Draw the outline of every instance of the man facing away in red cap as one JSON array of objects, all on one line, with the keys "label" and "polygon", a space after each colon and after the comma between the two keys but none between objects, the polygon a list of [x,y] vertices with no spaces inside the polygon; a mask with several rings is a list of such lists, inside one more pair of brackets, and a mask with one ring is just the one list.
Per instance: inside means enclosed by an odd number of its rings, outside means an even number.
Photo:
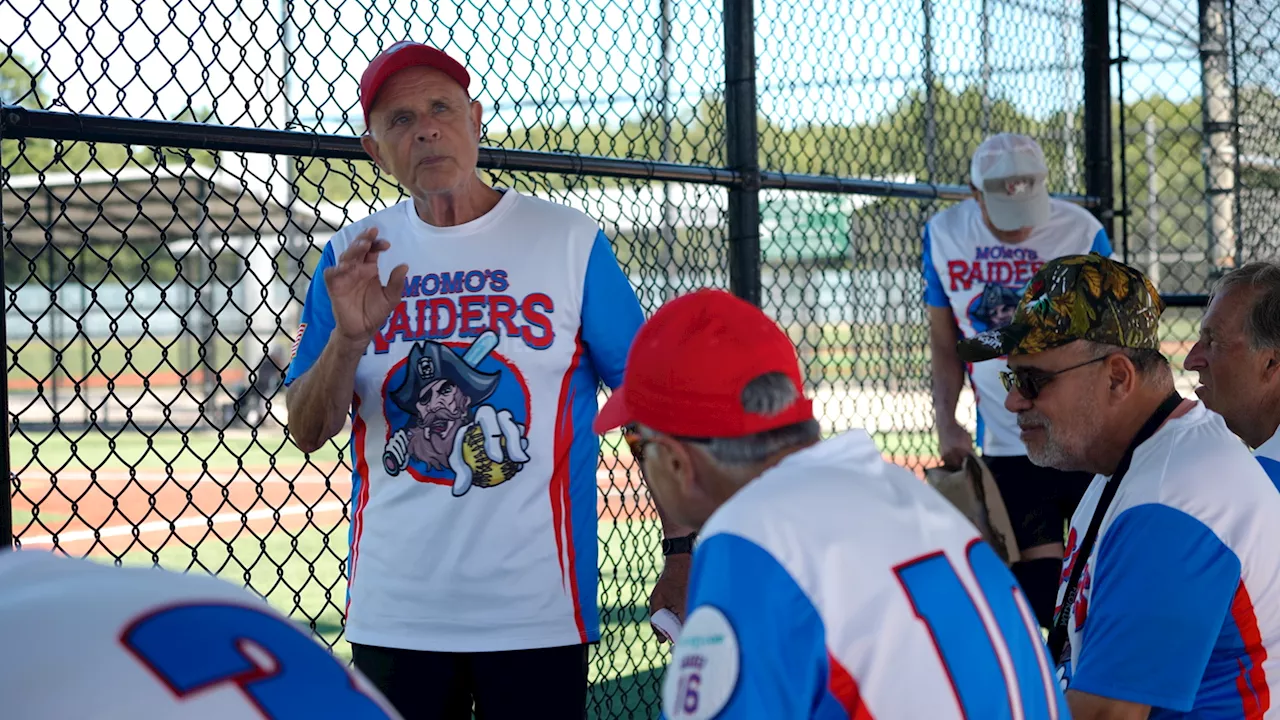
[{"label": "man facing away in red cap", "polygon": [[676,521],[700,529],[689,582],[688,617],[678,635],[663,689],[664,718],[931,718],[1066,718],[1065,701],[1053,678],[1039,626],[1016,580],[975,529],[945,498],[904,469],[885,462],[869,434],[858,429],[823,440],[809,400],[804,398],[797,354],[784,332],[757,308],[721,290],[702,290],[669,301],[641,327],[630,350],[623,381],[595,420],[596,432],[625,425],[652,495]]},{"label": "man facing away in red cap", "polygon": [[[438,49],[403,41],[378,54],[361,77],[360,98],[366,124],[362,145],[381,170],[397,180],[409,197],[341,230],[328,242],[309,288],[288,374],[288,427],[297,446],[310,453],[341,432],[350,417],[353,478],[346,626],[355,664],[408,719],[485,717],[582,717],[585,711],[588,647],[601,637],[597,598],[597,438],[591,431],[599,383],[619,386],[628,349],[644,314],[598,223],[576,210],[484,184],[477,174],[482,107],[469,95],[470,76],[461,64]],[[682,613],[688,552],[670,557],[652,601]],[[667,523],[671,536],[688,535]]]}]

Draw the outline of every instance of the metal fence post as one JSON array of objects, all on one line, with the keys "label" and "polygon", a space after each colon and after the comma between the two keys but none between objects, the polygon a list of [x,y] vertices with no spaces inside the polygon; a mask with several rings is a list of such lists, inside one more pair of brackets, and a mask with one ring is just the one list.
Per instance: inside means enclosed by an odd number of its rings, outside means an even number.
[{"label": "metal fence post", "polygon": [[1083,25],[1084,139],[1086,195],[1099,198],[1101,202],[1094,212],[1114,243],[1114,199],[1113,156],[1110,79],[1111,63],[1109,28],[1109,0],[1083,0]]},{"label": "metal fence post", "polygon": [[[13,545],[13,518],[11,496],[11,467],[9,447],[10,432],[9,425],[8,384],[7,373],[8,367],[7,316],[8,282],[0,282],[0,373],[6,381],[0,385],[0,427],[3,431],[3,435],[0,439],[0,550]],[[8,112],[0,112],[0,141],[6,134],[8,118]],[[4,263],[4,249],[7,244],[7,237],[0,233],[0,267],[8,267]],[[7,170],[0,166],[0,182],[7,182],[8,176]],[[0,194],[0,203],[4,202]],[[1,232],[7,234],[7,229]]]},{"label": "metal fence post", "polygon": [[728,190],[728,239],[730,286],[732,292],[757,306],[761,305],[761,256],[759,230],[759,199],[760,177],[756,115],[754,0],[724,0],[725,64],[725,116],[726,162],[728,168],[738,174],[738,181]]},{"label": "metal fence post", "polygon": [[1208,249],[1212,265],[1210,272],[1222,273],[1234,266],[1239,253],[1236,234],[1235,205],[1237,183],[1236,112],[1231,77],[1232,60],[1228,34],[1228,4],[1223,0],[1199,0],[1199,45],[1203,94],[1201,103],[1203,134],[1202,156],[1205,167],[1205,198],[1207,215]]}]

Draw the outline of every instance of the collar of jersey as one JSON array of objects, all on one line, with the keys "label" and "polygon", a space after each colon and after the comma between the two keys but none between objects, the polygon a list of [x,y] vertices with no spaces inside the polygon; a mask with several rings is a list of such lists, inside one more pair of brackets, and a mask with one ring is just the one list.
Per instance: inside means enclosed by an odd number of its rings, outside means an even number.
[{"label": "collar of jersey", "polygon": [[417,215],[412,198],[401,201],[409,223],[420,233],[430,238],[446,238],[450,239],[477,234],[486,231],[508,214],[518,201],[519,193],[513,189],[494,188],[503,192],[498,204],[485,214],[469,222],[454,226],[434,226],[425,222]]},{"label": "collar of jersey", "polygon": [[1255,450],[1255,454],[1264,457],[1280,462],[1280,428],[1276,433]]}]

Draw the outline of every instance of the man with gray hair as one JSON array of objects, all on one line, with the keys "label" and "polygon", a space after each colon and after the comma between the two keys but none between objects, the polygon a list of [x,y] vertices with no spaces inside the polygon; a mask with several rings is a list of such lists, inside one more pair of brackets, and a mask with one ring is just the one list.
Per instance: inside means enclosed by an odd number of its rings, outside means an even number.
[{"label": "man with gray hair", "polygon": [[1280,568],[1274,558],[1280,543],[1280,494],[1220,416],[1177,394],[1169,364],[1159,351],[1159,319],[1164,306],[1151,282],[1134,268],[1092,253],[1052,260],[1033,278],[1008,326],[964,340],[957,349],[968,363],[1007,357],[1005,408],[1014,413],[1032,463],[1096,474],[1070,522],[1062,584],[1049,642],[1074,720],[1118,720],[1154,717],[1259,718],[1271,716],[1271,698],[1280,692]]},{"label": "man with gray hair", "polygon": [[1280,487],[1280,331],[1280,262],[1250,262],[1224,275],[1214,287],[1208,308],[1202,320],[1199,338],[1183,362],[1186,370],[1198,372],[1200,384],[1195,391],[1209,409],[1222,415],[1229,429],[1255,450],[1255,455],[1276,485]]},{"label": "man with gray hair", "polygon": [[1048,672],[1048,656],[1028,603],[1015,578],[969,522],[948,501],[905,469],[888,464],[866,431],[855,430],[824,440],[803,386],[796,350],[780,327],[753,305],[720,290],[701,290],[666,303],[637,331],[622,380],[593,425],[597,433],[624,426],[653,497],[678,524],[701,529],[691,571],[687,620],[678,632],[663,692],[664,718],[997,718],[1018,706],[1027,720],[1066,716],[1065,701]]}]

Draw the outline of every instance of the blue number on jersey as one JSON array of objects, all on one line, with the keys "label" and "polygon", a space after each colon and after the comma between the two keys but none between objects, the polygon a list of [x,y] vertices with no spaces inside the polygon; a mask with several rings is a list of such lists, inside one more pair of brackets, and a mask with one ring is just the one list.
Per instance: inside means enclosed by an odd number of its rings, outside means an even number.
[{"label": "blue number on jersey", "polygon": [[[357,689],[348,673],[332,655],[286,621],[262,611],[243,606],[214,604],[191,604],[164,609],[135,621],[122,635],[122,642],[181,698],[221,683],[235,683],[271,720],[289,720],[319,717],[341,717],[347,720],[386,719],[391,717],[371,698]],[[275,668],[267,673],[243,649],[248,641],[271,655]]]},{"label": "blue number on jersey", "polygon": [[927,625],[956,692],[965,716],[971,718],[1011,718],[1013,702],[1021,704],[1026,720],[1037,720],[1058,717],[1057,687],[1049,673],[1038,627],[1020,607],[1026,603],[1015,580],[988,545],[976,541],[969,548],[967,559],[1010,655],[1016,674],[1017,688],[1010,688],[996,654],[991,631],[983,621],[973,598],[962,583],[949,559],[941,552],[922,557],[897,568],[896,572],[917,614]]}]

